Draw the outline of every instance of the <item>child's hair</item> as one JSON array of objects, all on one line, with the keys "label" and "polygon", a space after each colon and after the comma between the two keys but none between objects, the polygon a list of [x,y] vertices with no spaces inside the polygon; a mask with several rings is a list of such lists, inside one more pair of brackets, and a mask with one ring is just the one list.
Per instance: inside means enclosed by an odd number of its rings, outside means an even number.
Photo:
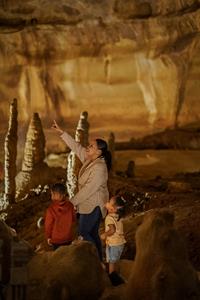
[{"label": "child's hair", "polygon": [[66,186],[64,184],[60,183],[56,183],[51,187],[51,191],[53,192],[57,192],[63,195],[67,195],[67,193]]},{"label": "child's hair", "polygon": [[123,217],[125,216],[126,200],[121,196],[117,195],[116,197],[115,195],[115,202],[117,209],[117,213],[119,217],[118,216],[118,221]]}]

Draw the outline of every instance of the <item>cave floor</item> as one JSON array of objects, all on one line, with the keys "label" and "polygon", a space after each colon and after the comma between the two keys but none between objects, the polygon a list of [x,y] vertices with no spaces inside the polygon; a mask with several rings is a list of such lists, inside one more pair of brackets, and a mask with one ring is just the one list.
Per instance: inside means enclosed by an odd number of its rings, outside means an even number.
[{"label": "cave floor", "polygon": [[[175,215],[175,226],[185,238],[187,244],[189,256],[192,263],[196,269],[200,270],[200,182],[200,172],[193,173],[180,173],[176,176],[165,178],[158,176],[152,179],[133,178],[129,178],[121,176],[112,176],[109,181],[110,194],[115,194],[117,190],[127,198],[127,218],[132,217],[133,219],[142,213],[150,209],[163,208],[171,210]],[[42,252],[50,249],[45,241],[43,227],[37,228],[37,222],[39,218],[44,216],[46,209],[50,202],[50,194],[48,189],[46,192],[40,192],[32,191],[27,195],[26,199],[15,204],[8,208],[7,224],[16,229],[19,237],[29,242],[37,252]],[[128,224],[125,228],[125,235],[127,232],[127,243],[123,258],[134,259],[135,252],[134,231]],[[103,221],[101,229],[103,228]]]}]

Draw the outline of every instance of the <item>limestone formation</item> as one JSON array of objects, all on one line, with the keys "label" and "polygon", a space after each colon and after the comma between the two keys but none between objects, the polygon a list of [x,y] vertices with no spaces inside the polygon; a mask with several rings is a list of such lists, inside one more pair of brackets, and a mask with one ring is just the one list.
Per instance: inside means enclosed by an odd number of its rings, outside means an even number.
[{"label": "limestone formation", "polygon": [[132,160],[128,162],[128,164],[126,172],[126,176],[130,178],[133,178],[135,175],[135,162]]},{"label": "limestone formation", "polygon": [[[98,257],[95,247],[89,242],[84,241],[73,245],[60,247],[60,248],[53,252],[48,252],[41,254],[35,256],[29,264],[30,284],[34,284],[30,294],[28,294],[28,300],[34,300],[36,299],[47,300],[61,299],[66,300],[84,300],[91,299],[95,300],[99,299],[104,289],[104,277],[105,275]],[[36,298],[33,298],[34,294]]]},{"label": "limestone formation", "polygon": [[81,143],[83,145],[81,146],[87,147],[88,143],[89,131],[88,114],[89,113],[85,111],[80,114],[80,118],[78,123],[76,132],[75,137],[75,139],[76,141]]},{"label": "limestone formation", "polygon": [[0,254],[1,258],[0,265],[2,272],[1,276],[2,274],[1,282],[4,284],[8,283],[10,279],[10,270],[11,256],[10,258],[11,249],[12,233],[10,229],[6,224],[4,221],[0,220]]},{"label": "limestone formation", "polygon": [[38,113],[34,113],[28,128],[24,152],[24,157],[22,165],[22,171],[17,175],[16,182],[17,183],[16,194],[17,198],[21,197],[24,193],[28,191],[30,188],[35,187],[44,182],[45,177],[48,167],[44,162],[45,156],[45,139],[40,118],[39,117]]},{"label": "limestone formation", "polygon": [[5,164],[4,168],[5,176],[4,174],[5,190],[3,203],[1,203],[1,209],[5,209],[8,205],[14,203],[15,201],[15,197],[16,185],[15,181],[16,173],[16,168],[17,146],[17,129],[18,125],[17,116],[18,115],[17,108],[17,99],[13,99],[13,100],[10,106],[10,110],[9,127],[6,135],[4,147],[5,149]]},{"label": "limestone formation", "polygon": [[5,109],[7,100],[13,94],[20,98],[19,109],[22,108],[19,122],[28,121],[34,111],[40,111],[40,115],[46,124],[52,119],[68,120],[68,128],[72,126],[80,111],[85,110],[89,111],[92,124],[92,131],[104,133],[112,130],[120,139],[128,139],[132,136],[148,134],[170,127],[183,125],[200,121],[198,96],[200,92],[199,76],[200,52],[200,17],[199,0],[163,0],[157,1],[147,0],[143,1],[133,0],[97,0],[91,1],[87,0],[73,1],[69,0],[47,1],[32,0],[28,1],[8,1],[2,0],[0,7],[0,21],[1,25],[0,46],[0,86],[1,94],[0,111],[2,111],[2,120],[8,120],[8,114]]},{"label": "limestone formation", "polygon": [[197,273],[193,268],[188,259],[185,243],[173,226],[174,216],[168,211],[164,210],[151,211],[145,215],[142,225],[140,225],[136,233],[136,256],[128,283],[126,294],[126,300],[133,299],[137,300],[141,299],[148,300],[166,299],[167,300],[200,299],[200,288]]},{"label": "limestone formation", "polygon": [[14,229],[10,227],[4,222],[0,219],[0,258],[1,256],[0,264],[1,272],[1,276],[0,299],[26,299],[25,290],[26,290],[26,286],[28,282],[28,273],[27,264],[33,255],[33,250],[29,243],[19,239]]},{"label": "limestone formation", "polygon": [[[67,177],[67,187],[68,193],[70,198],[73,197],[77,190],[77,180],[78,174],[82,164],[78,157],[75,154],[75,153],[71,151],[68,156]],[[89,124],[87,119],[89,114],[85,111],[80,114],[80,118],[77,127],[75,135],[75,140],[83,146],[86,147],[88,144],[88,140]]]},{"label": "limestone formation", "polygon": [[115,136],[113,132],[111,132],[108,140],[108,146],[110,153],[111,151],[112,159],[112,173],[114,173],[115,167]]},{"label": "limestone formation", "polygon": [[43,163],[43,161],[45,157],[45,139],[42,127],[41,121],[39,117],[38,113],[34,113],[29,126],[27,134],[26,139],[24,154],[24,158],[22,166],[22,171],[32,171],[34,167],[41,163]]}]

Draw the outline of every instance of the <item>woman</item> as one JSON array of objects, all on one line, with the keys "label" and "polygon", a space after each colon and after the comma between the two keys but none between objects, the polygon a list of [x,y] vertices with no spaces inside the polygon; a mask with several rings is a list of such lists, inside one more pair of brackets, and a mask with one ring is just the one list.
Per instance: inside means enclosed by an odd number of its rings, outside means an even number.
[{"label": "woman", "polygon": [[108,172],[111,167],[111,155],[107,148],[107,143],[101,139],[94,139],[87,148],[83,147],[80,143],[78,143],[67,133],[62,130],[54,120],[52,127],[58,132],[63,140],[68,146],[79,158],[83,164],[79,172],[78,179],[78,193],[72,198],[70,200],[77,209],[80,215],[79,220],[79,233],[83,238],[85,240],[93,242],[96,245],[100,259],[102,260],[102,251],[101,242],[98,231],[101,220],[106,214],[105,204],[109,198],[108,187],[107,189]]}]

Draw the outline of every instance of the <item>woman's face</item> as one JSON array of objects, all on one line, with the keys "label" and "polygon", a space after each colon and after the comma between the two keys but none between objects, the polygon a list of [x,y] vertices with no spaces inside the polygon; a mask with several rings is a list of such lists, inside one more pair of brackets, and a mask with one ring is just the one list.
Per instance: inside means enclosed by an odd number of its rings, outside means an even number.
[{"label": "woman's face", "polygon": [[101,154],[101,150],[98,149],[97,145],[96,140],[92,140],[86,149],[87,157],[89,159],[93,160],[100,156]]}]

